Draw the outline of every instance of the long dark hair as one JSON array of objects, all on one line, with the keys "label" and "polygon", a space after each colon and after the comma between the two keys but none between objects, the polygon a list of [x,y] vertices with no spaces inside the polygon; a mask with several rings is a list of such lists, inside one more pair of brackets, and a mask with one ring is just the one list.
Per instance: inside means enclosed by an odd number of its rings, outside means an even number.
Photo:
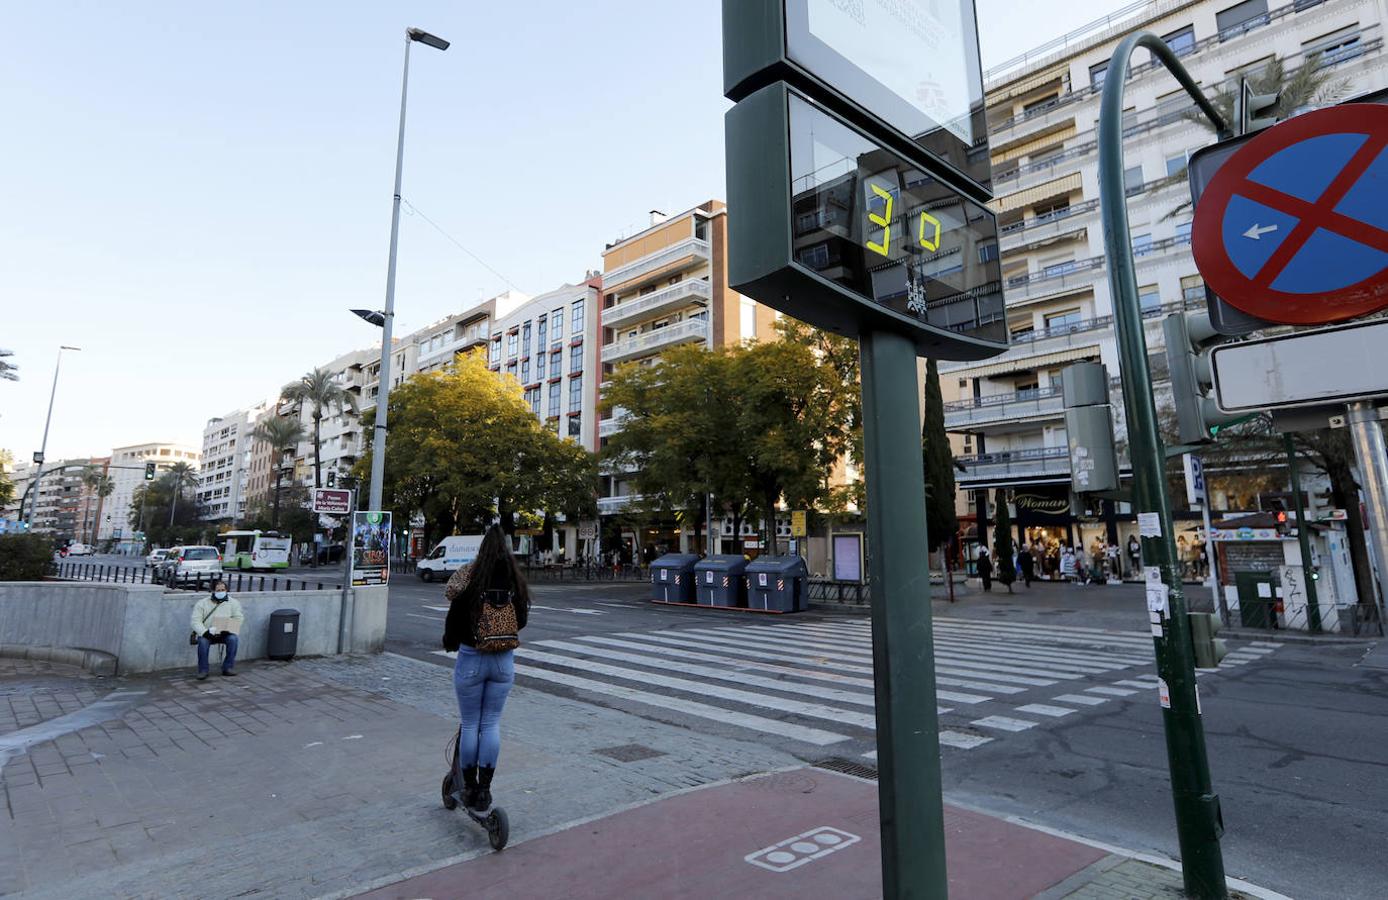
[{"label": "long dark hair", "polygon": [[480,613],[484,591],[496,589],[509,591],[523,608],[528,610],[530,605],[530,595],[526,581],[512,552],[509,539],[499,526],[493,525],[486,532],[472,564],[472,574],[468,584],[461,597],[465,607],[475,620]]}]

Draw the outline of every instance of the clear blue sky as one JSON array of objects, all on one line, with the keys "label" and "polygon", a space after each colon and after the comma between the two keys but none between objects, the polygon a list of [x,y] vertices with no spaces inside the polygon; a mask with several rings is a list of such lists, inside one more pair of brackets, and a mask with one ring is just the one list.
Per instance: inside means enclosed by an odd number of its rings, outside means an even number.
[{"label": "clear blue sky", "polygon": [[[22,381],[0,383],[0,444],[25,460],[39,445],[57,345],[83,347],[65,356],[48,457],[104,454],[114,446],[153,440],[199,441],[205,419],[263,399],[314,365],[370,343],[376,332],[345,309],[382,306],[403,31],[414,24],[454,42],[446,54],[414,46],[403,196],[521,289],[536,294],[600,268],[603,244],[642,225],[650,208],[678,211],[724,193],[719,3],[715,0],[486,3],[394,2],[83,3],[49,0],[0,10],[0,111],[7,126],[0,180],[0,347],[14,351]],[[507,287],[416,216],[402,216],[396,326],[403,334]],[[978,0],[984,66],[1001,61],[1123,4],[1088,0],[1056,6],[1007,0]]]}]

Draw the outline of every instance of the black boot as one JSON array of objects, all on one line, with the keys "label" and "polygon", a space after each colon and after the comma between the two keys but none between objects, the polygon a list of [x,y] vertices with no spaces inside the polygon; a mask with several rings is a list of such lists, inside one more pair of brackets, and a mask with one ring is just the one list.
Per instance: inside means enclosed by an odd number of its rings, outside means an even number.
[{"label": "black boot", "polygon": [[493,776],[495,772],[495,767],[485,767],[479,766],[476,771],[477,775],[478,788],[474,802],[468,807],[478,813],[485,813],[491,810],[492,798],[490,788]]},{"label": "black boot", "polygon": [[464,788],[462,796],[463,805],[468,808],[473,808],[476,803],[478,789],[477,766],[471,766],[462,769]]}]

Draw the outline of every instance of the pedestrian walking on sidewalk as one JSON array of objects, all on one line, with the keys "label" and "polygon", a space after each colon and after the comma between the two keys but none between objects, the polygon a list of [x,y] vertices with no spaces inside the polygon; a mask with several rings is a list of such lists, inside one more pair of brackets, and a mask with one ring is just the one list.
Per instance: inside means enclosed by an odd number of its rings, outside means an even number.
[{"label": "pedestrian walking on sidewalk", "polygon": [[1034,558],[1030,549],[1024,549],[1019,556],[1019,567],[1022,578],[1026,586],[1030,588],[1034,575]]},{"label": "pedestrian walking on sidewalk", "polygon": [[992,578],[993,572],[993,564],[989,554],[986,548],[981,548],[977,560],[977,570],[982,582],[982,587],[984,591],[991,591]]},{"label": "pedestrian walking on sidewalk", "polygon": [[500,752],[500,719],[515,677],[514,649],[519,643],[518,632],[525,627],[531,602],[528,587],[511,550],[509,538],[495,524],[485,534],[473,563],[456,571],[446,586],[445,595],[450,603],[443,638],[444,649],[458,652],[453,678],[460,714],[457,765],[464,778],[464,805],[477,813],[487,813],[491,808],[491,786]]},{"label": "pedestrian walking on sidewalk", "polygon": [[229,595],[226,583],[220,580],[214,583],[211,594],[202,598],[195,604],[191,616],[192,636],[197,644],[197,680],[204,680],[208,677],[210,648],[212,644],[222,644],[225,650],[222,666],[222,675],[230,677],[237,675],[234,669],[239,643],[238,631],[244,621],[244,613],[238,601]]}]

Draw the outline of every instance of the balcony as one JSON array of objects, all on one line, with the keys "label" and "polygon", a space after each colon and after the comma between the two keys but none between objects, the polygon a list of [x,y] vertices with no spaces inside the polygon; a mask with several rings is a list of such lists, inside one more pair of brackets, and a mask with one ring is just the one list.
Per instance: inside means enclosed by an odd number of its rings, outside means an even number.
[{"label": "balcony", "polygon": [[1045,447],[1030,449],[981,454],[955,458],[967,470],[958,476],[960,485],[983,481],[1002,481],[1019,478],[1037,478],[1049,476],[1069,477],[1069,453],[1067,447]]},{"label": "balcony", "polygon": [[712,291],[710,282],[700,279],[690,279],[650,294],[621,302],[602,311],[603,326],[616,326],[621,323],[645,319],[686,307],[693,303],[705,304],[711,300]]},{"label": "balcony", "polygon": [[1008,253],[1033,244],[1057,238],[1069,232],[1085,229],[1083,223],[1090,213],[1098,208],[1099,200],[1095,198],[1041,215],[1011,223],[1000,228],[999,233],[1002,252]]},{"label": "balcony", "polygon": [[615,288],[656,272],[685,259],[698,259],[706,261],[710,258],[710,245],[708,241],[691,237],[669,247],[607,272],[603,273],[604,292],[610,292]]},{"label": "balcony", "polygon": [[599,421],[598,433],[600,438],[609,438],[621,431],[628,417],[625,413],[620,414],[615,414],[610,418]]},{"label": "balcony", "polygon": [[1106,265],[1106,257],[1101,255],[1087,259],[1070,261],[1062,264],[1050,266],[1043,270],[1007,278],[1005,282],[1005,296],[1009,306],[1019,302],[1033,300],[1042,297],[1074,291],[1089,287],[1101,277]]},{"label": "balcony", "polygon": [[642,495],[624,495],[620,496],[599,498],[597,502],[599,515],[612,515],[626,510],[634,503],[642,499]]},{"label": "balcony", "polygon": [[601,356],[603,362],[617,362],[650,354],[672,345],[697,340],[707,340],[709,325],[705,319],[688,319],[681,322],[661,328],[654,329],[631,338],[615,341],[602,347]]},{"label": "balcony", "polygon": [[1063,414],[1063,403],[1062,392],[1059,386],[1047,387],[968,399],[944,404],[946,430],[968,430],[990,423],[1013,422],[1042,417],[1055,417]]}]

